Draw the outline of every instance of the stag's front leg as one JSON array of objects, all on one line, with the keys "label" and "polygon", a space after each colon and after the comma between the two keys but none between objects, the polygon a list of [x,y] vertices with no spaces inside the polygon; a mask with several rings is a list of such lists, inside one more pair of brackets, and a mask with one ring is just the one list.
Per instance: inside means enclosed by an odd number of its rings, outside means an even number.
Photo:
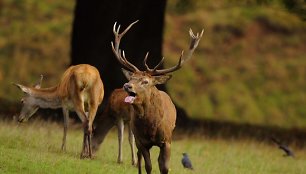
[{"label": "stag's front leg", "polygon": [[117,120],[118,134],[118,154],[117,163],[121,163],[123,162],[122,157],[122,147],[124,132],[124,122],[122,118],[120,118]]},{"label": "stag's front leg", "polygon": [[142,154],[144,158],[145,164],[146,173],[149,174],[151,174],[152,168],[152,166],[150,156],[149,148],[145,148],[145,147],[141,149]]},{"label": "stag's front leg", "polygon": [[137,155],[138,163],[137,162],[138,170],[138,174],[141,174],[142,173],[141,168],[141,166],[142,154],[140,150],[137,151]]},{"label": "stag's front leg", "polygon": [[63,107],[64,124],[64,131],[62,143],[61,149],[62,151],[66,151],[66,139],[68,124],[69,114],[69,110],[67,108]]},{"label": "stag's front leg", "polygon": [[166,143],[161,147],[160,148],[160,153],[158,159],[159,166],[160,172],[162,174],[168,174],[169,168],[169,163],[171,150],[170,147],[171,146],[170,143]]}]

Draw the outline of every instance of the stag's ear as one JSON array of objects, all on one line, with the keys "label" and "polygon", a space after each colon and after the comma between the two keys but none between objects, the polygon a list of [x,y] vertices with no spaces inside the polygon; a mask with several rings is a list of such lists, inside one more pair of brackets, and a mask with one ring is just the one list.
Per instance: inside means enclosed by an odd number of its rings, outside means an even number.
[{"label": "stag's ear", "polygon": [[133,73],[133,72],[127,70],[123,68],[122,67],[122,71],[125,76],[128,80],[130,80]]},{"label": "stag's ear", "polygon": [[31,89],[27,87],[20,84],[16,84],[14,83],[12,84],[18,87],[18,88],[24,92],[24,93],[29,94],[31,93]]},{"label": "stag's ear", "polygon": [[153,76],[154,78],[154,82],[152,82],[156,85],[157,84],[162,84],[166,83],[170,78],[171,80],[172,75],[163,75],[159,76]]}]

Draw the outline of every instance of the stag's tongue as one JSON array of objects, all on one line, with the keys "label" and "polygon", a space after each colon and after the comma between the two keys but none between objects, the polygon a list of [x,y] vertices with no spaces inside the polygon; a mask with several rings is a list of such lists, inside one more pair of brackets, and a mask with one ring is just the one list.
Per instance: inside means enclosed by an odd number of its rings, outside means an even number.
[{"label": "stag's tongue", "polygon": [[127,96],[124,101],[127,103],[133,104],[132,103],[134,102],[135,98],[134,96]]}]

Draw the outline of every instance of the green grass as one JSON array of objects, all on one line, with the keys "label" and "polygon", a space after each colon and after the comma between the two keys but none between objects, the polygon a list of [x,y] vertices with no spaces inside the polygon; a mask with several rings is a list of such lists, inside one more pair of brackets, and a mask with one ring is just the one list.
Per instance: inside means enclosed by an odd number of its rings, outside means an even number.
[{"label": "green grass", "polygon": [[[97,154],[96,158],[92,160],[83,160],[79,159],[79,154],[81,149],[82,135],[81,129],[77,126],[70,128],[68,133],[67,152],[61,152],[60,147],[62,135],[62,126],[55,123],[36,121],[31,121],[22,125],[10,122],[0,122],[0,173],[29,173],[33,174],[38,173],[104,173],[137,173],[137,168],[130,166],[130,154],[128,142],[125,138],[124,145],[124,164],[120,165],[116,163],[117,155],[117,136],[114,130],[108,135]],[[263,173],[268,174],[273,173],[277,174],[282,173],[301,174],[306,172],[306,153],[301,149],[294,149],[296,154],[296,158],[286,158],[282,156],[282,152],[274,146],[247,140],[236,141],[236,140],[207,139],[202,135],[197,135],[190,137],[176,135],[172,145],[171,164],[170,162],[171,173],[179,174],[190,173],[201,173],[220,174],[224,173],[231,174],[254,174]],[[182,152],[187,152],[192,160],[195,170],[193,172],[183,169],[180,161]],[[153,167],[153,173],[159,173],[157,161],[158,151],[157,147],[151,150],[151,156]]]}]

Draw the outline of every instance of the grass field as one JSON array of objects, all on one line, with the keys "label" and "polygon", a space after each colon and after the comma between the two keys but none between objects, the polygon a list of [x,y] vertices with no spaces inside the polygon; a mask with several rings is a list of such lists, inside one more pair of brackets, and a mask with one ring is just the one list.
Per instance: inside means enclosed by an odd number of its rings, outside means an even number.
[{"label": "grass field", "polygon": [[[106,138],[94,160],[83,160],[79,159],[79,154],[81,149],[82,135],[81,129],[77,125],[70,128],[68,134],[67,152],[61,152],[60,147],[62,136],[62,126],[57,123],[30,120],[30,122],[20,125],[10,122],[2,121],[0,124],[0,173],[69,173],[105,173],[109,174],[114,173],[137,173],[137,168],[130,166],[130,153],[127,139],[125,139],[124,145],[124,164],[120,165],[116,163],[117,155],[117,139],[116,131],[113,130]],[[183,173],[238,174],[258,173],[265,174],[275,173],[276,174],[286,173],[295,174],[301,174],[306,172],[306,153],[304,149],[298,149],[294,148],[296,157],[294,158],[283,157],[281,152],[276,146],[247,140],[234,140],[227,141],[219,139],[198,138],[205,137],[204,135],[191,137],[181,136],[175,136],[172,146],[172,151],[170,167],[171,169],[170,173],[178,174]],[[191,171],[183,169],[180,161],[182,152],[187,152],[192,160],[195,170]],[[153,167],[153,173],[159,173],[157,161],[158,151],[157,147],[151,150],[151,156]]]}]

